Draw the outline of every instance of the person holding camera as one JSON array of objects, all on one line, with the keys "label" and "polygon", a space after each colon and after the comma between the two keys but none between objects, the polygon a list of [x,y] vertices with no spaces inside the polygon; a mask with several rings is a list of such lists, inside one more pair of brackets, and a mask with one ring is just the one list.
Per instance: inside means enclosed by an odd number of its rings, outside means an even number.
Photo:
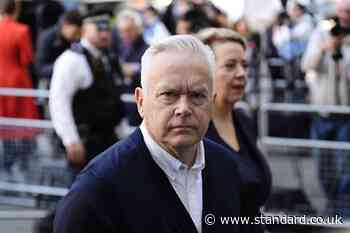
[{"label": "person holding camera", "polygon": [[[350,0],[336,0],[336,16],[321,22],[312,34],[306,51],[303,58],[302,67],[307,74],[307,80],[310,90],[310,100],[312,104],[323,105],[331,105],[348,106],[350,103]],[[323,149],[314,151],[318,164],[318,169],[321,186],[327,198],[327,204],[326,215],[334,215],[338,214],[344,217],[350,217],[350,203],[345,201],[350,199],[350,165],[347,161],[350,161],[348,152],[343,150],[334,150],[328,151]],[[322,112],[315,116],[312,122],[311,131],[311,135],[312,139],[342,141],[346,142],[350,140],[350,115],[342,114],[328,113]]]}]

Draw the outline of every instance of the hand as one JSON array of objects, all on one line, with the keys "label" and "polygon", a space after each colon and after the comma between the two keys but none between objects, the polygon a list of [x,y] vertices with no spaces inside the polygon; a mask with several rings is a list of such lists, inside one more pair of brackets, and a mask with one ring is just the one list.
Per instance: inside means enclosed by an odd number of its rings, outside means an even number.
[{"label": "hand", "polygon": [[76,165],[84,165],[85,161],[86,163],[85,153],[85,149],[83,144],[81,143],[74,143],[67,146],[66,147],[67,159],[72,163]]}]

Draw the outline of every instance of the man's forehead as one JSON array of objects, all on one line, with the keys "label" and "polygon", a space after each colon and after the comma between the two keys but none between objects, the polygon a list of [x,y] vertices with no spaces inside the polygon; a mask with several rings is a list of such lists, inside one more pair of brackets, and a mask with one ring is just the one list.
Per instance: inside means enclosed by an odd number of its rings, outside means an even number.
[{"label": "man's forehead", "polygon": [[156,85],[157,89],[172,89],[181,91],[198,90],[204,91],[208,89],[209,87],[209,81],[203,78],[185,78],[185,77],[182,79],[174,79],[169,81],[169,80],[162,79],[158,81]]},{"label": "man's forehead", "polygon": [[204,57],[198,53],[190,50],[191,49],[172,48],[168,48],[168,49],[160,51],[155,55],[153,57],[154,59],[158,59],[163,61],[164,62],[174,60],[176,59],[183,60],[186,58],[196,59],[197,60],[204,64],[206,64],[206,61]]},{"label": "man's forehead", "polygon": [[192,89],[199,84],[209,86],[211,82],[210,72],[207,64],[204,58],[200,57],[201,56],[190,51],[187,53],[186,51],[182,52],[177,51],[173,51],[166,51],[161,52],[154,56],[150,66],[148,67],[148,71],[146,75],[150,86],[155,87],[173,87],[177,85],[179,89],[182,86],[188,88],[190,85]]},{"label": "man's forehead", "polygon": [[183,51],[172,50],[168,51],[163,51],[154,56],[151,67],[153,68],[150,70],[155,72],[153,73],[160,74],[169,73],[169,75],[176,75],[185,72],[189,73],[193,73],[197,72],[204,76],[209,76],[210,74],[208,63],[205,58],[198,54],[191,51]]}]

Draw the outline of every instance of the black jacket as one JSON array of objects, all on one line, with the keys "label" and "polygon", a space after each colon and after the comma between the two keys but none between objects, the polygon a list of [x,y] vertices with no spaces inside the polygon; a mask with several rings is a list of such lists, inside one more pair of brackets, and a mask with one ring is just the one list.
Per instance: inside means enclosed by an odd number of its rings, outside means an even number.
[{"label": "black jacket", "polygon": [[54,63],[58,56],[62,54],[65,50],[70,48],[71,43],[66,40],[62,37],[60,33],[59,27],[60,26],[56,25],[44,31],[43,31],[38,39],[37,47],[36,60],[36,70],[39,76],[45,78],[51,78]]},{"label": "black jacket", "polygon": [[[249,216],[260,216],[260,208],[265,204],[269,197],[271,190],[272,180],[270,168],[264,156],[257,147],[256,143],[257,141],[257,136],[254,129],[253,123],[249,117],[245,114],[243,110],[235,109],[233,112],[235,123],[236,134],[241,148],[239,152],[234,150],[221,138],[212,121],[210,124],[206,137],[224,146],[232,152],[232,156],[236,156],[237,152],[239,154],[237,158],[239,167],[239,172],[242,179],[242,183],[243,185],[241,189],[242,195],[246,197],[250,201],[241,203],[242,211],[241,209],[242,215]],[[247,225],[249,224],[243,226],[244,230],[241,232],[254,233],[261,233],[265,231],[262,225]]]},{"label": "black jacket", "polygon": [[[54,233],[115,233],[119,232],[128,233],[196,233],[197,231],[192,220],[162,169],[153,160],[145,144],[140,130],[138,128],[130,137],[114,145],[96,158],[86,167],[78,177],[67,196],[59,204],[54,226]],[[225,232],[236,233],[240,232],[241,224],[220,224],[219,216],[229,216],[236,217],[240,215],[240,181],[234,156],[225,148],[211,141],[204,139],[205,155],[205,167],[202,172],[203,184],[203,204],[202,233],[221,233]],[[204,219],[207,214],[214,214],[218,220],[212,225],[206,225]]]}]

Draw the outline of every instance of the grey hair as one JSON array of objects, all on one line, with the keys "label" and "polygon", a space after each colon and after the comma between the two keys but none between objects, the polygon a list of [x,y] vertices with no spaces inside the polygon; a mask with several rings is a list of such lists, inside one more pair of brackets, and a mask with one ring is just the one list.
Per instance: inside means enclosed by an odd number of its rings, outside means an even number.
[{"label": "grey hair", "polygon": [[130,9],[125,9],[120,12],[117,17],[117,24],[118,26],[123,23],[127,21],[133,21],[135,25],[140,33],[143,31],[143,21],[141,16],[137,11]]},{"label": "grey hair", "polygon": [[148,48],[143,55],[141,59],[141,87],[146,90],[146,75],[154,57],[161,53],[170,52],[179,52],[179,56],[181,56],[181,52],[191,52],[202,57],[207,63],[209,70],[210,74],[210,78],[213,80],[215,69],[215,59],[213,51],[206,45],[205,45],[198,39],[194,36],[190,35],[176,35],[174,36],[170,36],[164,39],[157,41]]}]

